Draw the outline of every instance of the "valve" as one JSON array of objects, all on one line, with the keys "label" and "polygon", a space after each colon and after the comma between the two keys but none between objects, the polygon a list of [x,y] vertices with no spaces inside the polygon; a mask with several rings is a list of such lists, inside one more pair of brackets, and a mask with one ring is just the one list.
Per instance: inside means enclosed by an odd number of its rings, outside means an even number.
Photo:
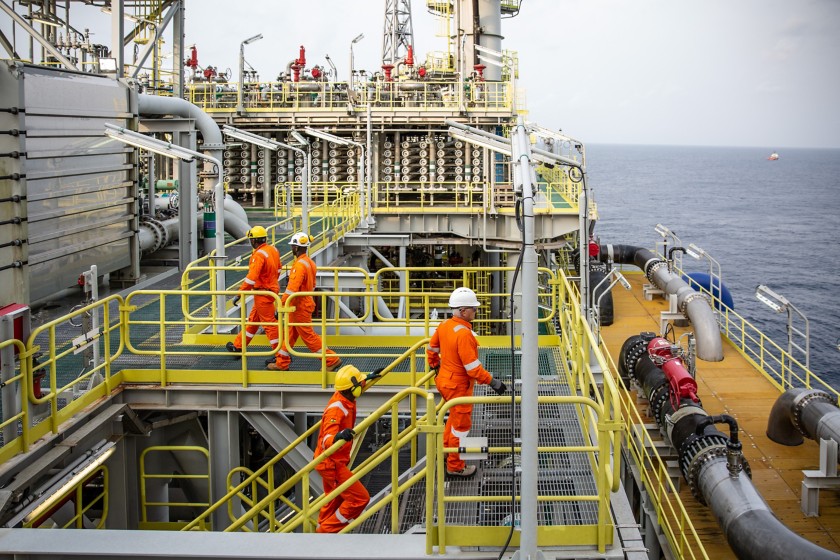
[{"label": "valve", "polygon": [[730,431],[730,435],[726,445],[726,449],[727,469],[731,478],[738,478],[740,474],[744,469],[744,462],[742,450],[742,445],[739,440],[737,419],[729,415],[723,414],[716,416],[711,416],[707,417],[697,425],[695,432],[698,435],[702,435],[707,426],[722,423],[728,424]]}]

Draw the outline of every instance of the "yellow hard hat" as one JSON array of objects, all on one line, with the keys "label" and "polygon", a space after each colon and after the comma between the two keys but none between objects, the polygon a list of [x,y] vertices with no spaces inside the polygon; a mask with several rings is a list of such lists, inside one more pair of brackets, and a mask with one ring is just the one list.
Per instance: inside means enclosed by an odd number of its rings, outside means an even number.
[{"label": "yellow hard hat", "polygon": [[247,234],[247,238],[251,239],[260,238],[267,238],[267,230],[262,226],[254,226],[249,230]]},{"label": "yellow hard hat", "polygon": [[364,377],[356,367],[352,365],[345,365],[336,372],[334,387],[338,391],[343,391],[348,389],[361,388],[363,385],[363,381]]}]

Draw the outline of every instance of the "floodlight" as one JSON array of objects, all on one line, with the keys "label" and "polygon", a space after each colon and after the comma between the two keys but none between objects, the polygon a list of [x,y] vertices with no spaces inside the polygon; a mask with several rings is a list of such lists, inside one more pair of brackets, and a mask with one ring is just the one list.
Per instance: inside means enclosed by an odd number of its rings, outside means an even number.
[{"label": "floodlight", "polygon": [[247,39],[243,41],[242,40],[242,44],[246,45],[254,42],[263,38],[263,34],[260,33]]},{"label": "floodlight", "polygon": [[475,145],[489,149],[512,158],[512,153],[511,146],[498,141],[480,136],[452,127],[448,129],[449,135],[454,138]]},{"label": "floodlight", "polygon": [[616,271],[615,274],[616,275],[618,280],[621,284],[626,290],[631,290],[631,286],[629,282],[627,280],[620,272]]},{"label": "floodlight", "polygon": [[203,155],[188,149],[132,131],[126,129],[110,123],[105,123],[105,133],[108,137],[129,145],[156,153],[172,159],[179,159],[186,162],[190,162],[197,158],[205,159]]},{"label": "floodlight", "polygon": [[276,151],[283,146],[281,143],[263,137],[228,125],[224,125],[221,130],[226,136],[252,144],[269,150]]},{"label": "floodlight", "polygon": [[757,299],[778,313],[787,310],[790,303],[785,297],[773,291],[765,285],[758,285],[755,291],[755,295]]},{"label": "floodlight", "polygon": [[117,63],[116,58],[108,57],[102,57],[98,59],[99,63],[100,72],[105,73],[117,73]]},{"label": "floodlight", "polygon": [[670,229],[665,226],[661,224],[656,224],[655,228],[654,229],[656,233],[657,233],[664,238],[668,236],[673,235],[673,233]]},{"label": "floodlight", "polygon": [[335,135],[331,134],[309,127],[305,127],[304,130],[308,135],[312,136],[341,145],[345,146],[352,145],[358,145],[358,143],[349,140]]},{"label": "floodlight", "polygon": [[290,131],[290,134],[295,140],[303,145],[309,145],[309,141],[301,134],[297,131],[293,129],[293,130]]},{"label": "floodlight", "polygon": [[32,23],[40,23],[52,27],[61,27],[64,25],[62,22],[46,19],[33,14],[32,16],[25,15],[21,17],[25,19],[30,19]]},{"label": "floodlight", "polygon": [[693,258],[697,259],[708,256],[705,250],[704,250],[693,243],[690,243],[686,252],[686,253],[693,257]]}]

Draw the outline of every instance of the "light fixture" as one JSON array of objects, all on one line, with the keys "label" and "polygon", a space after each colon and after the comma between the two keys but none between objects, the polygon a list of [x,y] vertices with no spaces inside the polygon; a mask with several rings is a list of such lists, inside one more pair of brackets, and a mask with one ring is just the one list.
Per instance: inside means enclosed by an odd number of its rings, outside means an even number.
[{"label": "light fixture", "polygon": [[755,290],[755,295],[757,299],[779,314],[780,313],[788,309],[790,302],[783,296],[775,292],[765,285],[758,285]]},{"label": "light fixture", "polygon": [[304,132],[309,135],[318,138],[344,146],[355,145],[359,145],[356,142],[309,127],[305,127]]},{"label": "light fixture", "polygon": [[174,159],[179,159],[186,162],[190,162],[197,158],[205,159],[203,155],[171,143],[160,140],[135,132],[126,129],[110,123],[105,123],[105,134],[111,138],[132,146],[144,149]]},{"label": "light fixture", "polygon": [[309,146],[309,141],[302,134],[296,130],[292,129],[290,132],[290,134],[296,141],[305,146]]},{"label": "light fixture", "polygon": [[244,40],[240,43],[239,62],[239,69],[237,97],[236,113],[244,113],[243,95],[245,66],[245,46],[263,38],[263,35],[260,33]]},{"label": "light fixture", "polygon": [[507,156],[512,158],[512,152],[510,144],[506,145],[502,142],[493,140],[480,136],[452,127],[448,129],[449,135],[457,140],[461,140],[470,144],[480,146]]},{"label": "light fixture", "polygon": [[253,36],[243,41],[242,40],[242,44],[247,45],[252,43],[263,38],[263,34],[259,32],[259,34]]},{"label": "light fixture", "polygon": [[116,58],[108,57],[100,57],[98,60],[99,64],[100,72],[105,73],[117,73],[117,63]]},{"label": "light fixture", "polygon": [[669,236],[673,234],[670,229],[663,225],[658,223],[654,228],[655,232],[659,234],[662,238]]},{"label": "light fixture", "polygon": [[353,44],[357,43],[364,38],[364,33],[360,33],[359,35],[354,38],[351,42],[351,44]]},{"label": "light fixture", "polygon": [[281,147],[290,147],[279,142],[271,140],[266,138],[228,125],[224,125],[221,130],[226,136],[252,144],[269,150],[276,151]]},{"label": "light fixture", "polygon": [[625,289],[626,290],[631,290],[631,286],[629,282],[620,272],[616,272],[616,275],[618,279],[621,284]]},{"label": "light fixture", "polygon": [[25,19],[30,19],[32,23],[38,23],[52,27],[62,27],[64,24],[58,21],[46,19],[33,14],[31,17],[27,15],[21,16]]}]

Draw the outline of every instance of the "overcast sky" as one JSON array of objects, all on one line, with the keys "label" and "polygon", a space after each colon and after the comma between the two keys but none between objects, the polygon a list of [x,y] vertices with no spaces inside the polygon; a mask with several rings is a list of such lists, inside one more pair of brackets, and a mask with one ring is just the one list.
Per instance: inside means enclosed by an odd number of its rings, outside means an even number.
[{"label": "overcast sky", "polygon": [[[519,51],[521,87],[525,87],[531,119],[551,128],[558,128],[589,143],[621,143],[785,147],[840,147],[840,0],[522,0],[522,11],[516,18],[503,20],[504,48]],[[340,79],[346,80],[350,40],[361,32],[366,36],[355,48],[357,69],[377,70],[381,59],[384,0],[238,0],[187,0],[187,44],[197,44],[200,64],[231,68],[237,74],[239,41],[261,32],[265,38],[246,47],[246,58],[264,80],[272,80],[297,53],[298,45],[306,45],[308,65],[326,65],[324,54],[329,54],[338,68]],[[424,60],[426,51],[445,50],[445,40],[436,36],[436,19],[425,10],[425,1],[413,0],[413,20],[417,57]],[[107,38],[107,27],[96,40]]]},{"label": "overcast sky", "polygon": [[[523,0],[521,14],[503,21],[504,48],[519,51],[521,86],[525,86],[531,118],[548,127],[559,128],[588,142],[791,147],[840,147],[840,0],[631,0]],[[377,69],[381,56],[384,0],[287,2],[254,0],[232,3],[218,0],[188,2],[187,41],[198,45],[201,63],[237,68],[238,42],[260,31],[266,38],[246,47],[246,57],[264,79],[273,79],[304,43],[310,62],[325,65],[324,53],[332,57],[342,79],[346,79],[350,40],[361,32],[366,36],[355,48],[357,68]],[[445,50],[444,39],[435,37],[437,20],[425,10],[425,2],[413,0],[413,19],[416,49],[421,60],[427,51]]]}]

